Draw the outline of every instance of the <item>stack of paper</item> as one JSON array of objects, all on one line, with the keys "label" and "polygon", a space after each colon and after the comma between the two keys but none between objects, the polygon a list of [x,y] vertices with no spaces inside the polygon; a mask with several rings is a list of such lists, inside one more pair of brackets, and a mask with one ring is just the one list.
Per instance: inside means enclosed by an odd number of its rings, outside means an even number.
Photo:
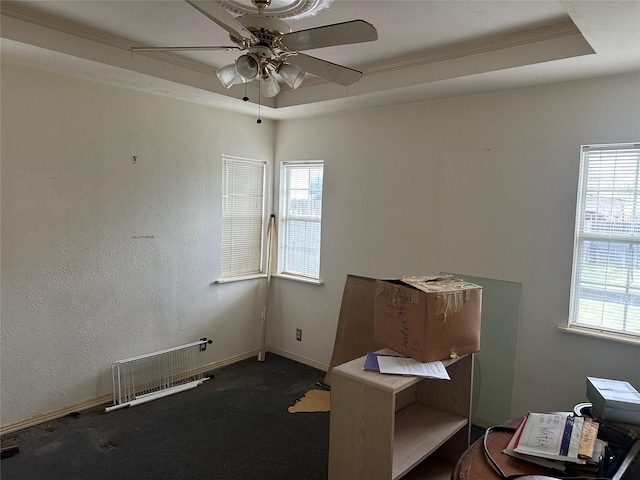
[{"label": "stack of paper", "polygon": [[521,423],[503,452],[511,456],[544,466],[564,471],[566,462],[581,465],[585,465],[597,452],[600,446],[596,446],[597,423],[593,422],[582,417],[576,417],[571,413],[560,412],[562,413],[529,413]]},{"label": "stack of paper", "polygon": [[363,369],[389,374],[406,375],[451,380],[446,369],[441,361],[429,362],[420,362],[411,358],[369,352],[366,357]]}]

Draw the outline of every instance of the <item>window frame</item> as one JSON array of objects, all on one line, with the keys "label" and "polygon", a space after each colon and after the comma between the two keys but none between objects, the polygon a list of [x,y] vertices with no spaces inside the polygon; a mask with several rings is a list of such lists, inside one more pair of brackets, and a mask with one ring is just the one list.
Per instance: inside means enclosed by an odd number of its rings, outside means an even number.
[{"label": "window frame", "polygon": [[[284,161],[280,162],[279,208],[277,243],[277,264],[276,277],[285,278],[315,284],[322,284],[321,273],[322,239],[321,241],[322,227],[322,211],[324,196],[324,168],[325,164],[323,160],[305,160],[301,161]],[[291,216],[288,210],[289,187],[288,176],[293,168],[304,168],[305,166],[311,168],[320,166],[322,170],[322,185],[320,189],[321,196],[320,201],[319,216],[317,219],[312,216],[306,215],[297,215]],[[287,264],[288,257],[287,252],[287,243],[290,222],[292,218],[299,221],[318,223],[319,227],[317,238],[317,253],[318,257],[317,268],[317,276],[291,271]]]},{"label": "window frame", "polygon": [[[223,154],[222,159],[221,225],[220,232],[220,273],[216,283],[224,283],[265,277],[265,230],[267,223],[266,217],[268,196],[267,185],[268,162],[263,160],[239,157]],[[255,182],[249,186],[251,190],[257,187],[261,193],[259,233],[251,232],[254,238],[250,239],[241,256],[252,258],[252,262],[258,261],[258,265],[246,266],[251,271],[242,271],[243,260],[234,266],[233,262],[234,254],[230,259],[225,257],[231,254],[231,247],[238,244],[232,240],[227,247],[225,243],[225,213],[234,194],[233,189],[233,184],[236,180],[241,181]],[[255,167],[255,171],[247,174],[247,178],[242,179],[242,175],[234,176],[242,171],[234,169],[238,166],[244,166]],[[231,214],[247,214],[249,224],[259,217],[254,212],[240,210]],[[236,230],[231,229],[231,234],[242,234],[243,227]],[[261,170],[261,181],[255,181],[255,173]],[[244,227],[249,230],[256,229],[255,224]],[[228,262],[232,264],[228,267],[224,264]],[[250,196],[256,194],[252,190]]]},{"label": "window frame", "polygon": [[[569,314],[567,325],[559,328],[567,332],[616,340],[627,343],[640,344],[640,332],[626,330],[628,321],[634,319],[629,314],[629,303],[626,299],[622,305],[623,312],[622,329],[612,326],[613,319],[606,325],[604,317],[611,314],[612,303],[621,303],[607,301],[608,295],[617,290],[623,289],[625,297],[633,293],[633,289],[640,295],[640,286],[631,280],[636,248],[640,250],[640,143],[620,143],[618,144],[583,145],[581,149],[574,235],[574,246],[571,279]],[[632,188],[622,188],[614,182],[607,188],[595,169],[589,170],[590,165],[604,164],[604,168],[612,168],[611,174],[615,176],[615,168],[619,168],[617,155],[628,150],[629,162],[633,167],[635,183]],[[584,306],[586,313],[580,318],[580,303],[588,300],[586,292],[581,294],[580,289],[588,288],[603,298],[598,324],[591,323],[585,319],[589,308]],[[605,266],[606,275],[602,281],[595,273],[589,273],[591,263],[585,259],[591,248],[597,247],[602,248],[606,249]],[[616,199],[619,205],[623,192],[631,192],[633,206],[631,220],[625,215],[625,221],[614,221],[613,204]],[[609,199],[609,216],[603,220],[597,220],[605,215],[599,211],[591,212],[587,198],[590,191],[597,198],[596,205],[606,211],[606,200]],[[619,276],[608,281],[609,269],[613,270],[617,267],[626,269],[625,282],[619,282]],[[616,181],[622,181],[623,175],[617,174]],[[594,182],[600,178],[597,189],[593,188]],[[637,230],[626,233],[619,231],[626,229]],[[622,266],[618,265],[620,258],[624,259]],[[601,254],[598,250],[596,259],[600,259]],[[593,317],[598,323],[598,315]],[[621,292],[613,294],[620,297]],[[607,180],[615,177],[609,176]]]}]

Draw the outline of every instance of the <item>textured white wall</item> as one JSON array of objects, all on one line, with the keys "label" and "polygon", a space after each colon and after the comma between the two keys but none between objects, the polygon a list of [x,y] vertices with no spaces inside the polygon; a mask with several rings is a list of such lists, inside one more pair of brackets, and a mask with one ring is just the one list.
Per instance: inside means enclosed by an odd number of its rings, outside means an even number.
[{"label": "textured white wall", "polygon": [[[628,75],[386,108],[313,119],[278,123],[276,161],[303,159],[325,159],[325,197],[323,209],[322,286],[304,285],[277,279],[270,308],[279,323],[271,328],[271,345],[328,364],[331,355],[345,278],[348,273],[378,277],[432,274],[445,270],[522,283],[521,309],[512,408],[513,416],[530,410],[562,410],[585,400],[585,375],[626,379],[640,388],[640,347],[567,334],[556,329],[567,320],[569,299],[575,205],[580,145],[591,143],[640,141],[640,74]],[[303,342],[295,342],[295,328],[303,328]]]},{"label": "textured white wall", "polygon": [[[640,348],[557,332],[557,328],[567,317],[579,145],[586,143],[640,141],[640,77],[629,75],[302,120],[255,124],[256,119],[161,97],[5,64],[2,68],[1,211],[2,216],[1,425],[94,399],[110,391],[109,367],[113,360],[210,336],[216,343],[206,353],[206,362],[224,360],[259,348],[264,281],[213,285],[219,269],[220,154],[280,160],[324,159],[326,163],[321,287],[275,278],[270,306],[269,344],[326,366],[330,361],[345,275],[395,276],[450,271],[523,283],[513,407],[514,416],[529,409],[561,410],[584,400],[585,375],[625,378],[640,387]],[[303,342],[295,342],[295,327],[303,328]]]},{"label": "textured white wall", "polygon": [[1,421],[3,425],[88,401],[110,392],[110,365],[114,360],[190,342],[205,336],[215,341],[203,355],[206,363],[232,358],[260,348],[264,281],[250,281],[223,285],[213,284],[219,272],[221,154],[273,160],[274,123],[267,121],[258,126],[253,118],[171,99],[11,65],[2,65],[1,195],[2,275],[1,364]]}]

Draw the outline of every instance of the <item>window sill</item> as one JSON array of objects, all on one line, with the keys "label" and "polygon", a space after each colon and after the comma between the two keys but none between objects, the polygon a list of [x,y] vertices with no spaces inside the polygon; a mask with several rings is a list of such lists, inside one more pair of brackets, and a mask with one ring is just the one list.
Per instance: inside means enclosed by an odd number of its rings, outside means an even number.
[{"label": "window sill", "polygon": [[315,279],[297,276],[284,274],[280,273],[282,274],[275,274],[271,276],[278,278],[279,278],[296,281],[304,283],[312,284],[317,285],[322,285],[323,281],[319,279]]},{"label": "window sill", "polygon": [[561,326],[557,328],[562,332],[592,337],[634,345],[640,345],[640,337],[632,335],[628,335],[592,328],[576,326]]},{"label": "window sill", "polygon": [[263,273],[264,274],[260,274],[241,276],[235,277],[221,278],[214,281],[215,284],[222,284],[235,282],[262,278],[266,278],[267,275]]}]

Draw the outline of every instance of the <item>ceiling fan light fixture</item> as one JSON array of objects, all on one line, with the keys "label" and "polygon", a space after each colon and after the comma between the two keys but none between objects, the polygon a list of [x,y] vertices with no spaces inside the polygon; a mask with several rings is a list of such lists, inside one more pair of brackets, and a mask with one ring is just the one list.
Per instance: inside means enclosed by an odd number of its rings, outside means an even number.
[{"label": "ceiling fan light fixture", "polygon": [[243,78],[238,71],[235,63],[232,63],[219,68],[216,70],[216,74],[224,87],[228,89],[235,84],[244,82]]},{"label": "ceiling fan light fixture", "polygon": [[268,97],[273,97],[277,95],[280,91],[280,86],[278,82],[273,75],[267,76],[260,76],[260,91],[263,96]]},{"label": "ceiling fan light fixture", "polygon": [[277,72],[289,87],[294,90],[298,88],[301,84],[304,78],[306,72],[301,68],[292,64],[282,63]]},{"label": "ceiling fan light fixture", "polygon": [[240,76],[246,80],[249,81],[253,80],[258,74],[260,65],[260,61],[256,54],[245,54],[240,56],[236,60],[235,65]]}]

